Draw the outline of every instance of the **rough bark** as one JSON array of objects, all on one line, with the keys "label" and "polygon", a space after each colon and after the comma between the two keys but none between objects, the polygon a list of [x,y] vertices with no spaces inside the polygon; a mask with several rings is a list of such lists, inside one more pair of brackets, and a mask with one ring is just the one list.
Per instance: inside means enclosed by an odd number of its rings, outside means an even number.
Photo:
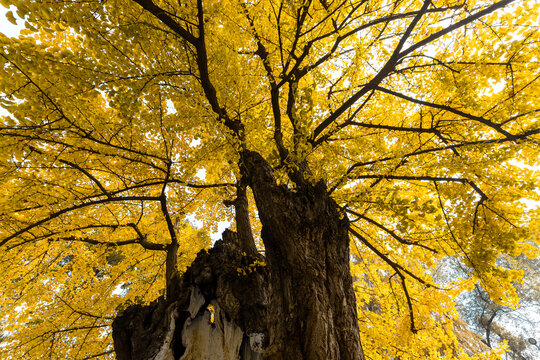
[{"label": "rough bark", "polygon": [[348,221],[335,202],[328,196],[325,185],[321,182],[314,185],[306,184],[294,191],[277,185],[269,165],[258,153],[250,152],[243,155],[249,176],[249,184],[253,191],[262,227],[262,237],[265,247],[270,279],[269,313],[273,318],[272,326],[268,329],[269,345],[264,356],[269,359],[363,359],[356,314],[356,305],[349,265],[349,250]]},{"label": "rough bark", "polygon": [[257,249],[253,237],[249,216],[249,208],[247,196],[246,184],[239,184],[237,187],[237,197],[234,202],[235,210],[235,219],[237,232],[240,248],[248,254],[253,255],[257,254]]},{"label": "rough bark", "polygon": [[149,305],[132,305],[113,321],[113,338],[117,360],[145,360],[200,359],[225,360],[242,358],[248,360],[262,359],[263,341],[266,337],[267,285],[267,271],[264,266],[258,265],[264,259],[260,257],[244,256],[240,250],[235,232],[227,231],[223,235],[223,240],[218,241],[208,252],[201,251],[191,266],[183,275],[181,279],[177,277],[167,299],[162,297]]},{"label": "rough bark", "polygon": [[[270,359],[274,360],[329,359],[359,360],[364,358],[360,343],[356,313],[356,305],[349,268],[348,220],[328,194],[323,183],[312,185],[306,183],[294,190],[276,184],[271,168],[259,154],[246,151],[243,156],[248,185],[252,188],[262,226],[262,237],[265,247],[265,257],[242,254],[239,241],[235,233],[227,231],[209,252],[201,252],[192,265],[171,289],[167,300],[161,299],[148,306],[132,306],[113,322],[113,336],[118,360],[207,359]],[[214,307],[214,322],[210,321],[208,304]],[[267,266],[260,266],[264,260]]]}]

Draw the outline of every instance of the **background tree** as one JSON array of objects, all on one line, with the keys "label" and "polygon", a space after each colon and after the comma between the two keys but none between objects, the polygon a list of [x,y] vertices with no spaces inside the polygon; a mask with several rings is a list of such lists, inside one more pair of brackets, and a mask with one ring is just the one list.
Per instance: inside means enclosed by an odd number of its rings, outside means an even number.
[{"label": "background tree", "polygon": [[[538,3],[533,1],[230,1],[51,1],[5,0],[2,5],[13,5],[26,28],[17,39],[1,36],[0,105],[9,111],[0,124],[0,140],[2,304],[7,338],[0,348],[3,358],[113,358],[109,325],[126,302],[145,303],[164,293],[167,304],[186,302],[177,292],[178,278],[198,250],[209,245],[208,233],[221,221],[234,221],[236,252],[231,253],[231,269],[239,271],[230,288],[253,281],[262,295],[262,312],[238,312],[246,322],[236,324],[248,335],[247,323],[265,333],[261,351],[269,358],[348,359],[387,358],[495,357],[497,352],[475,354],[461,345],[454,297],[478,284],[500,305],[516,306],[518,300],[512,283],[520,280],[521,272],[499,260],[520,256],[537,257],[538,209],[527,210],[523,199],[537,200],[538,127]],[[465,270],[465,275],[439,282],[447,258],[455,258]],[[184,322],[172,309],[169,330]],[[194,217],[202,222],[202,231],[189,224]],[[217,305],[227,310],[226,301],[218,296]],[[186,348],[173,345],[176,358]],[[210,262],[213,255],[202,252],[200,258]],[[196,272],[195,266],[181,284]],[[17,21],[12,11],[7,19]]]},{"label": "background tree", "polygon": [[529,343],[528,339],[538,337],[537,329],[540,322],[536,315],[540,310],[540,304],[538,296],[540,287],[538,272],[540,265],[538,258],[532,259],[521,256],[513,259],[498,259],[504,261],[506,266],[513,268],[519,268],[524,271],[523,282],[514,284],[520,300],[520,308],[516,309],[498,304],[491,299],[478,283],[473,290],[460,296],[458,309],[462,317],[470,326],[475,331],[482,335],[484,341],[490,348],[506,340],[510,351],[507,358],[512,359],[535,359],[538,355],[537,349]]}]

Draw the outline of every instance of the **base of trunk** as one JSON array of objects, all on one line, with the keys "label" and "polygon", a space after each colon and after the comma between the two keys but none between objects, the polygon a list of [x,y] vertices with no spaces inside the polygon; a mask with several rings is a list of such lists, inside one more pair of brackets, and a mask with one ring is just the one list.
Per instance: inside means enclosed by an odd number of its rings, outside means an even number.
[{"label": "base of trunk", "polygon": [[117,360],[181,360],[196,359],[229,360],[237,359],[252,360],[262,360],[267,338],[266,326],[268,293],[266,287],[268,283],[266,270],[261,257],[244,256],[236,244],[234,232],[226,231],[222,240],[218,241],[208,252],[201,251],[191,266],[181,278],[176,277],[174,286],[168,299],[162,298],[148,305],[132,305],[113,321],[113,338]]}]

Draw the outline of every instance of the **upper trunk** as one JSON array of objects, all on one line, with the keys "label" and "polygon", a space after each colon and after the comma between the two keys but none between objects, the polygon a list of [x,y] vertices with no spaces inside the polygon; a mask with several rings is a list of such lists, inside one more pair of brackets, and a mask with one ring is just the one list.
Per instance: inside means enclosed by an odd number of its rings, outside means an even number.
[{"label": "upper trunk", "polygon": [[267,262],[269,266],[270,284],[269,314],[272,314],[273,326],[268,328],[270,345],[265,354],[271,359],[363,359],[356,314],[356,305],[349,265],[349,249],[348,220],[328,194],[322,181],[315,185],[305,184],[293,191],[276,184],[271,168],[258,153],[251,152],[244,155],[245,162],[262,226],[262,238],[265,246]]},{"label": "upper trunk", "polygon": [[[348,221],[334,201],[329,197],[323,184],[312,185],[306,184],[294,191],[277,185],[267,162],[257,153],[246,151],[243,155],[248,184],[252,188],[262,226],[262,237],[266,251],[265,258],[243,255],[235,234],[228,232],[224,233],[224,242],[217,242],[214,250],[200,254],[174,290],[165,305],[128,310],[113,323],[113,334],[118,360],[199,359],[332,359],[363,360],[356,315],[356,304],[349,268],[349,252]],[[214,322],[209,323],[209,315],[204,311],[210,303],[215,307]],[[264,267],[257,265],[264,260],[268,266]]]}]

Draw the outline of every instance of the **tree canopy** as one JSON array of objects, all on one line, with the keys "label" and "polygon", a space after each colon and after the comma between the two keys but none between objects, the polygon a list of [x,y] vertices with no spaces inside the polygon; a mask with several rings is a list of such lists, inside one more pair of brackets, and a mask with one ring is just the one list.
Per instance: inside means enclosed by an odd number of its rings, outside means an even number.
[{"label": "tree canopy", "polygon": [[[189,265],[198,251],[211,245],[210,235],[223,220],[238,228],[239,206],[231,206],[242,193],[247,198],[252,232],[262,252],[255,200],[243,180],[242,151],[257,151],[272,167],[275,178],[290,189],[322,181],[350,223],[352,270],[362,344],[369,359],[497,358],[502,348],[489,351],[463,326],[455,307],[455,297],[477,286],[497,305],[515,307],[520,303],[514,286],[524,275],[514,257],[538,258],[539,211],[526,201],[539,201],[538,169],[540,156],[540,48],[539,1],[446,0],[402,1],[362,0],[282,0],[230,1],[114,0],[58,1],[2,0],[9,21],[25,25],[18,39],[0,34],[0,104],[9,114],[0,117],[0,298],[1,358],[113,359],[109,324],[128,303],[150,302],[166,291],[166,278]],[[464,270],[458,274],[446,264],[456,260]]]}]

